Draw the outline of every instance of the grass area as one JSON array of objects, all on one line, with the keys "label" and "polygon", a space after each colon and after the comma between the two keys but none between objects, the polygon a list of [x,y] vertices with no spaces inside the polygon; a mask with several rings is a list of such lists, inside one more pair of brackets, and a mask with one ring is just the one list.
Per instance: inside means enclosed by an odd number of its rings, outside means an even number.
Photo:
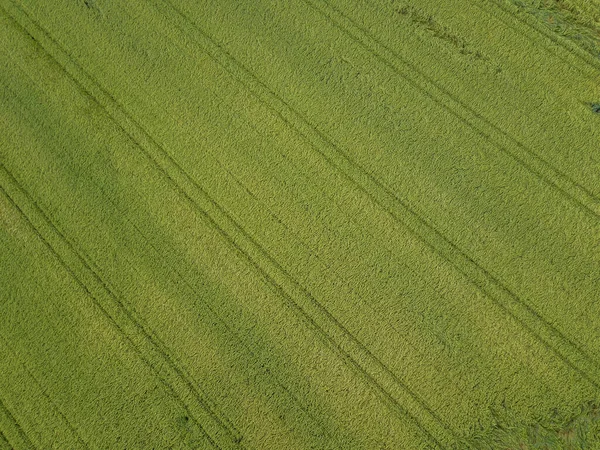
[{"label": "grass area", "polygon": [[[466,0],[392,1],[301,0],[287,1],[110,0],[0,0],[0,346],[0,448],[98,448],[591,449],[599,447],[600,331],[600,118],[594,110],[600,100],[599,65],[497,1]],[[597,20],[580,7],[580,17]]]},{"label": "grass area", "polygon": [[511,414],[498,414],[497,423],[491,428],[471,437],[470,441],[462,443],[466,447],[476,449],[561,449],[568,450],[596,448],[600,437],[600,410],[597,404],[590,402],[584,404],[576,411],[568,415],[557,410],[540,416],[530,423],[516,422]]},{"label": "grass area", "polygon": [[595,59],[600,59],[600,3],[596,0],[509,0],[523,11],[532,15],[551,31],[569,39],[591,54]]}]

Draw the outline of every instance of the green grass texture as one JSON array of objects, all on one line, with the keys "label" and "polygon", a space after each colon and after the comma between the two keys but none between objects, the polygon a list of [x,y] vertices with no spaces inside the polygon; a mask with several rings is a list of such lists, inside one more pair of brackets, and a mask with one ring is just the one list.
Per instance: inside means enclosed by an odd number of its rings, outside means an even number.
[{"label": "green grass texture", "polygon": [[596,0],[35,0],[0,0],[0,449],[177,449],[600,450],[600,3]]}]

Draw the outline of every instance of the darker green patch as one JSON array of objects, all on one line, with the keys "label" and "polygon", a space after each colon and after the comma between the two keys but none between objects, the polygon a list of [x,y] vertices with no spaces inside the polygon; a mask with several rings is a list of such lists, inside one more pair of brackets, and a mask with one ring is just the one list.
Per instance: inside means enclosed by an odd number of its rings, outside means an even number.
[{"label": "darker green patch", "polygon": [[83,5],[88,11],[97,16],[101,16],[101,11],[97,4],[95,0],[82,0]]},{"label": "darker green patch", "polygon": [[579,411],[569,414],[555,410],[527,424],[519,423],[508,409],[494,413],[495,425],[490,429],[474,433],[469,439],[454,448],[478,450],[583,450],[600,448],[600,404],[590,401],[580,407]]},{"label": "darker green patch", "polygon": [[591,104],[592,111],[595,113],[600,114],[600,103],[595,103]]},{"label": "darker green patch", "polygon": [[493,64],[492,60],[460,36],[452,31],[449,27],[439,22],[437,18],[420,8],[406,4],[395,9],[396,13],[402,16],[414,25],[432,36],[448,45],[456,52],[472,61],[483,62],[497,74],[502,72],[502,67]]},{"label": "darker green patch", "polygon": [[206,443],[202,430],[197,422],[187,415],[177,416],[175,422],[179,429],[180,438],[176,445],[181,445],[185,448],[193,449],[200,448],[204,448]]},{"label": "darker green patch", "polygon": [[596,58],[600,58],[600,11],[594,10],[591,3],[586,5],[586,0],[506,0],[516,6],[522,11],[534,16],[541,24],[555,33],[569,39]]},{"label": "darker green patch", "polygon": [[428,14],[419,8],[406,5],[397,9],[398,13],[406,17],[414,24],[426,30],[435,37],[452,45],[460,53],[480,60],[487,59],[480,51],[473,48],[461,37],[455,34],[447,27],[439,23],[434,16]]}]

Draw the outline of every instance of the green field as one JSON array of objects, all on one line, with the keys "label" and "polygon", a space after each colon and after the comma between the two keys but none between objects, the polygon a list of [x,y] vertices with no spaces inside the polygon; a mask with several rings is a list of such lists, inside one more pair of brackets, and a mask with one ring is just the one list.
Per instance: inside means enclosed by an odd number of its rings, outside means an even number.
[{"label": "green field", "polygon": [[600,449],[600,1],[594,0],[52,0],[0,0],[0,449],[447,449]]}]

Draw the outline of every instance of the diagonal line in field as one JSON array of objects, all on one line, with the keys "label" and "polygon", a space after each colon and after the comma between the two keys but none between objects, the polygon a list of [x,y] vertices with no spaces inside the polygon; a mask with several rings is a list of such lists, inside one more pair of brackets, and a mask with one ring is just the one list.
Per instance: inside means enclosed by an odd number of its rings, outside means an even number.
[{"label": "diagonal line in field", "polygon": [[[125,211],[119,208],[114,201],[104,190],[102,186],[91,180],[89,181],[98,189],[105,201],[109,202],[112,206],[143,239],[145,243],[149,246],[160,260],[164,262],[168,271],[193,294],[193,296],[203,303],[213,316],[217,319],[230,335],[232,335],[247,352],[249,354],[256,359],[256,355],[252,349],[216,311],[180,272],[167,262],[165,257],[155,246],[148,237],[141,231],[139,227],[128,218]],[[272,379],[299,407],[315,424],[322,425],[316,417],[311,413],[300,399],[293,394],[269,368],[268,369],[263,363],[260,367],[260,371]],[[83,257],[86,261],[99,275],[102,280],[103,278],[101,270],[85,253],[81,252]],[[177,359],[176,355],[170,355],[181,368],[186,377],[192,378],[186,371],[183,364]],[[113,291],[118,298],[123,298],[123,296],[116,287],[105,281],[106,285]],[[157,335],[152,334],[153,338],[157,340],[163,348],[167,348]],[[322,430],[325,435],[335,440],[335,438],[324,427]],[[49,217],[51,222],[57,222],[46,210],[45,214]],[[163,172],[158,170],[159,175],[165,176]],[[134,142],[135,146],[139,144]]]},{"label": "diagonal line in field", "polygon": [[[26,222],[29,227],[51,253],[92,301],[109,320],[114,327],[123,337],[142,361],[155,375],[171,395],[179,401],[190,417],[195,417],[177,394],[172,385],[162,377],[152,362],[144,356],[139,348],[111,314],[101,303],[84,282],[80,278],[42,234],[40,230],[34,225],[30,218],[17,203],[14,198],[10,195],[2,184],[0,184],[0,192],[5,196]],[[198,427],[213,447],[220,448],[202,426],[198,421],[197,423]],[[12,176],[1,162],[0,164],[0,172],[3,172],[11,178]],[[62,235],[46,217],[45,222],[60,236]],[[23,195],[29,196],[19,185],[18,187]],[[38,209],[38,213],[44,216],[44,213]],[[33,201],[34,208],[38,208]]]},{"label": "diagonal line in field", "polygon": [[[490,121],[432,79],[388,46],[377,39],[367,30],[335,7],[330,5],[324,0],[302,0],[326,17],[334,26],[354,40],[369,52],[379,61],[404,79],[415,89],[423,93],[474,131],[499,151],[506,155],[549,186],[559,192],[584,212],[599,221],[600,217],[600,200],[590,190],[557,169],[518,140]],[[396,65],[395,60],[409,70],[403,70]],[[444,98],[449,99],[448,103],[439,100]]]},{"label": "diagonal line in field", "polygon": [[17,354],[5,337],[0,334],[0,341],[3,341],[4,346],[12,356],[24,370],[33,381],[52,408],[66,424],[78,441],[82,448],[90,448],[83,440],[79,432],[75,427],[68,419],[45,390],[39,381]]},{"label": "diagonal line in field", "polygon": [[[501,0],[483,0],[486,4],[491,4],[495,7],[520,23],[522,27],[526,27],[538,33],[543,38],[550,41],[568,53],[581,61],[590,68],[597,72],[596,76],[585,72],[581,67],[575,66],[553,51],[547,46],[543,46],[548,52],[554,55],[566,63],[574,67],[586,78],[597,83],[600,79],[600,59],[594,58],[591,54],[575,44],[565,37],[560,36],[541,26],[534,18],[520,14],[518,10],[511,12],[508,5],[503,5]],[[479,4],[478,0],[471,0],[472,4],[481,10],[485,12],[485,8]],[[517,27],[501,18],[500,20],[518,33]],[[519,33],[535,43],[529,35],[524,30]]]},{"label": "diagonal line in field", "polygon": [[[408,228],[429,247],[451,265],[479,290],[495,303],[560,360],[580,375],[600,391],[600,386],[592,374],[597,374],[599,366],[597,361],[593,358],[509,289],[497,278],[446,237],[432,224],[412,206],[356,163],[334,144],[332,140],[281,98],[247,69],[223,48],[188,18],[166,0],[162,0],[193,28],[192,32],[200,45],[207,53],[260,101],[273,110],[277,116],[307,142],[333,167],[368,196],[397,221]],[[578,362],[574,362],[564,354],[570,354]]]},{"label": "diagonal line in field", "polygon": [[[173,9],[200,34],[200,44],[211,57],[226,70],[258,99],[275,112],[284,122],[313,147],[326,161],[360,189],[385,211],[410,230],[436,253],[449,263],[471,283],[494,302],[514,320],[560,360],[599,390],[600,386],[592,375],[598,372],[598,362],[505,286],[490,272],[474,260],[447,238],[403,199],[353,161],[343,152],[325,135],[257,78],[223,48],[182,13],[169,4],[169,8]],[[574,362],[564,354],[569,354],[578,361]],[[596,213],[585,208],[589,213],[596,217]]]},{"label": "diagonal line in field", "polygon": [[[8,420],[14,428],[17,433],[26,447],[30,449],[35,449],[36,447],[32,442],[21,426],[10,411],[1,398],[0,399],[0,414],[4,415]],[[4,441],[9,445],[11,445],[6,436],[0,431],[0,438]]]},{"label": "diagonal line in field", "polygon": [[[71,58],[67,55],[70,60],[70,68],[63,67],[73,79],[75,83],[81,87],[106,110],[107,106],[97,99],[97,94],[109,104],[113,113],[106,112],[115,122],[148,156],[153,163],[158,167],[180,192],[182,196],[192,203],[213,225],[218,232],[225,238],[288,303],[304,321],[317,331],[318,336],[337,353],[346,364],[354,370],[379,393],[380,397],[400,415],[419,428],[428,439],[438,447],[443,448],[435,436],[426,429],[417,418],[408,412],[389,391],[405,391],[405,399],[415,402],[416,398],[410,389],[347,330],[304,288],[295,281],[241,226],[232,219],[230,214],[211,198],[172,158],[124,109],[120,104]],[[200,208],[194,200],[173,178],[164,167],[165,165],[201,194],[207,208]],[[244,240],[258,255],[253,258],[226,232],[211,215],[216,214],[232,228],[234,234],[240,235]],[[255,261],[256,257],[266,259],[272,270],[285,277],[287,288],[283,288],[268,272]],[[82,84],[82,80],[74,77],[69,70],[79,71],[79,77],[85,77],[87,83],[91,83],[98,93],[94,96]],[[325,331],[315,320],[313,316],[334,330],[337,336],[337,340]],[[349,352],[360,355],[359,359],[366,360],[370,367],[367,371]],[[443,434],[453,431],[431,424]],[[57,51],[64,52],[52,38],[48,36],[54,42],[50,45],[58,47]],[[379,374],[385,380],[377,380],[373,374]],[[343,343],[352,350],[345,350],[339,342]],[[124,123],[118,122],[117,114]],[[205,209],[211,210],[212,214],[207,213]],[[311,310],[312,314],[307,313],[305,309]],[[154,153],[150,155],[148,148]]]}]

